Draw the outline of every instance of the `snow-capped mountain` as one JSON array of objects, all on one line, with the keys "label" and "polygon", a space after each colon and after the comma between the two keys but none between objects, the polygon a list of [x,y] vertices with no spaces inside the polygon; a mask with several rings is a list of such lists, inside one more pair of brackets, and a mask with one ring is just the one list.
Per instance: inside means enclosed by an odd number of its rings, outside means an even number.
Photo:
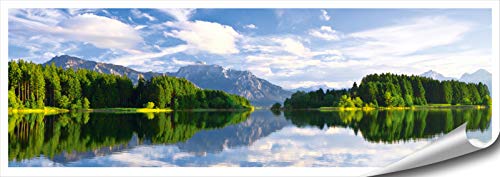
[{"label": "snow-capped mountain", "polygon": [[315,91],[316,91],[320,89],[320,88],[324,90],[325,92],[328,89],[333,89],[329,87],[328,86],[323,84],[324,85],[316,85],[308,87],[300,87],[292,89],[289,90],[293,92],[300,91],[308,92]]},{"label": "snow-capped mountain", "polygon": [[480,69],[470,74],[468,73],[464,73],[460,78],[446,77],[443,75],[439,73],[432,70],[430,70],[424,73],[420,74],[420,76],[427,77],[438,80],[442,81],[445,80],[457,80],[462,82],[471,83],[476,83],[476,84],[480,82],[486,85],[491,93],[492,83],[492,74],[486,70],[484,69]]},{"label": "snow-capped mountain", "polygon": [[435,71],[431,70],[428,71],[421,74],[420,75],[420,76],[425,77],[431,78],[437,80],[441,81],[446,80],[451,80],[455,79],[456,80],[455,78],[450,77],[446,77],[443,75]]},{"label": "snow-capped mountain", "polygon": [[199,63],[201,64],[190,65],[182,67],[175,73],[167,73],[170,75],[186,79],[194,83],[198,86],[202,88],[227,91],[226,92],[243,96],[250,100],[254,104],[259,105],[268,106],[276,102],[281,102],[291,95],[291,92],[285,90],[281,87],[273,84],[263,79],[257,77],[248,71],[243,71],[228,69],[218,65],[208,65]]},{"label": "snow-capped mountain", "polygon": [[459,80],[463,82],[472,83],[477,83],[481,82],[486,85],[487,85],[490,92],[491,94],[492,82],[492,74],[486,70],[482,69],[480,69],[471,74],[467,73],[464,73]]},{"label": "snow-capped mountain", "polygon": [[57,66],[62,68],[67,69],[71,68],[76,70],[81,68],[96,71],[100,73],[113,74],[122,76],[125,75],[132,80],[133,83],[136,84],[140,77],[145,77],[143,78],[148,79],[154,76],[162,75],[161,73],[147,72],[140,72],[130,68],[118,65],[111,64],[92,61],[86,60],[80,58],[67,55],[60,55],[62,56],[57,56],[43,64],[46,65],[50,65],[53,63]]}]

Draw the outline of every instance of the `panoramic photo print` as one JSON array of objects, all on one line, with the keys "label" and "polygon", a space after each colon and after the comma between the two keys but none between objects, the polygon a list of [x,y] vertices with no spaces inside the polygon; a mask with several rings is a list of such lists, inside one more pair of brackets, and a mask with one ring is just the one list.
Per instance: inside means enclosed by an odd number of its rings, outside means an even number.
[{"label": "panoramic photo print", "polygon": [[410,155],[467,122],[467,137],[486,143],[491,140],[492,90],[492,9],[210,9],[142,9],[124,8],[96,9],[10,8],[8,14],[8,167],[384,167]]}]

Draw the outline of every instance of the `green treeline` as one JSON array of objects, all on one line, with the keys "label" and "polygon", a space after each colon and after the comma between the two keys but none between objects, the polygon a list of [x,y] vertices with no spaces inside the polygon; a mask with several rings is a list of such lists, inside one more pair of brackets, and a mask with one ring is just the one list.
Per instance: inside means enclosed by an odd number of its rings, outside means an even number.
[{"label": "green treeline", "polygon": [[125,76],[101,73],[84,69],[75,70],[71,69],[66,70],[53,64],[44,66],[20,60],[16,62],[13,61],[9,62],[9,107],[16,109],[30,108],[32,109],[43,108],[47,106],[69,109],[107,108],[120,107],[145,107],[148,102],[152,102],[159,108],[186,109],[205,108],[228,109],[246,109],[251,108],[249,101],[243,97],[226,93],[221,91],[200,89],[187,80],[168,76],[158,76],[148,80],[141,79],[138,85],[134,87],[130,79]]},{"label": "green treeline", "polygon": [[440,81],[425,77],[417,76],[398,75],[396,74],[387,73],[383,74],[373,74],[365,76],[362,80],[360,86],[354,83],[351,89],[329,90],[325,92],[321,89],[307,93],[300,91],[294,93],[291,97],[286,99],[283,106],[288,109],[301,108],[338,107],[400,107],[410,107],[416,105],[438,104],[457,105],[491,105],[491,101],[490,94],[486,85],[482,83],[477,84],[460,82],[455,80],[449,81]]},{"label": "green treeline", "polygon": [[38,157],[42,154],[51,159],[64,152],[108,152],[112,149],[126,148],[134,135],[136,135],[138,140],[138,144],[169,144],[186,141],[198,132],[204,130],[218,129],[245,121],[250,115],[249,111],[244,112],[226,111],[202,112],[180,111],[181,112],[161,113],[153,114],[153,117],[143,114],[118,114],[75,112],[54,115],[34,114],[13,114],[9,116],[9,160],[20,160]]}]

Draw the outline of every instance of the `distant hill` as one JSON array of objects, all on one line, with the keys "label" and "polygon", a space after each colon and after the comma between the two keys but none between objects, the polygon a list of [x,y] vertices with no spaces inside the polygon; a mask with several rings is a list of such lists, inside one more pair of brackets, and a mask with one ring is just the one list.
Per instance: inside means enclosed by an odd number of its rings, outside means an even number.
[{"label": "distant hill", "polygon": [[477,83],[481,82],[486,85],[487,85],[491,95],[492,91],[492,74],[489,72],[483,69],[480,69],[470,74],[468,73],[464,73],[459,80],[463,82],[473,83]]},{"label": "distant hill", "polygon": [[316,86],[305,87],[301,87],[293,89],[289,89],[289,91],[294,92],[300,91],[309,92],[319,90],[320,88],[324,90],[325,92],[328,89],[334,89],[332,88],[331,88],[326,85],[314,85]]},{"label": "distant hill", "polygon": [[140,77],[148,79],[154,76],[163,75],[175,76],[176,77],[185,78],[201,88],[207,89],[220,90],[230,93],[242,96],[250,100],[254,105],[263,106],[269,106],[276,102],[283,102],[285,98],[289,97],[292,93],[263,79],[257,77],[248,71],[242,71],[223,68],[222,66],[216,65],[207,65],[203,63],[181,67],[177,72],[167,73],[144,72],[140,72],[130,68],[118,65],[85,60],[80,58],[66,55],[56,56],[43,65],[49,65],[53,63],[58,67],[78,69],[80,68],[87,69],[103,73],[121,75],[125,75],[131,79],[134,84],[137,84]]},{"label": "distant hill", "polygon": [[446,77],[443,75],[435,71],[431,70],[428,71],[421,74],[420,75],[420,76],[425,77],[431,78],[437,80],[441,81],[446,80],[452,80],[457,79],[450,77]]},{"label": "distant hill", "polygon": [[468,73],[464,73],[460,78],[446,77],[443,75],[435,71],[431,70],[428,71],[421,74],[420,75],[420,76],[427,77],[437,80],[441,81],[446,80],[456,80],[468,83],[476,83],[476,84],[480,82],[488,86],[488,88],[491,95],[492,81],[492,74],[486,70],[484,69],[480,69],[470,74]]}]

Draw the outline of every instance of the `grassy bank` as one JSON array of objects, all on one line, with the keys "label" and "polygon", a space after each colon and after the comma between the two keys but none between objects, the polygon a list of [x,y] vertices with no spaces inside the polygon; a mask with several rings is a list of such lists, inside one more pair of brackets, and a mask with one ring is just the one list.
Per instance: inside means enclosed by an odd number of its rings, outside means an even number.
[{"label": "grassy bank", "polygon": [[343,111],[362,110],[406,110],[411,109],[409,110],[420,109],[484,109],[488,107],[484,105],[461,105],[441,104],[429,104],[427,105],[423,105],[407,107],[361,107],[363,108],[355,107],[324,107],[307,109],[305,110],[310,110],[331,111]]},{"label": "grassy bank", "polygon": [[[168,108],[161,108],[163,109],[157,108],[104,108],[88,109],[84,109],[72,110],[50,107],[46,107],[43,109],[15,109],[9,108],[9,114],[16,113],[39,113],[52,114],[63,113],[73,111],[91,112],[110,113],[150,113],[171,112],[175,110]],[[251,108],[243,109],[190,109],[176,110],[179,111],[191,111],[195,112],[214,111],[254,111],[255,107],[249,107]]]},{"label": "grassy bank", "polygon": [[62,113],[69,112],[69,110],[68,109],[64,109],[52,107],[46,107],[38,109],[24,108],[20,109],[8,108],[8,112],[9,114],[16,113],[40,113],[49,114]]},{"label": "grassy bank", "polygon": [[119,113],[151,113],[168,112],[172,112],[173,110],[169,108],[162,108],[164,109],[156,108],[100,108],[96,109],[89,109],[85,111],[94,112],[100,112]]},{"label": "grassy bank", "polygon": [[191,109],[175,110],[177,111],[181,111],[198,112],[203,112],[220,111],[228,112],[237,111],[252,111],[256,110],[252,108],[250,109]]}]

